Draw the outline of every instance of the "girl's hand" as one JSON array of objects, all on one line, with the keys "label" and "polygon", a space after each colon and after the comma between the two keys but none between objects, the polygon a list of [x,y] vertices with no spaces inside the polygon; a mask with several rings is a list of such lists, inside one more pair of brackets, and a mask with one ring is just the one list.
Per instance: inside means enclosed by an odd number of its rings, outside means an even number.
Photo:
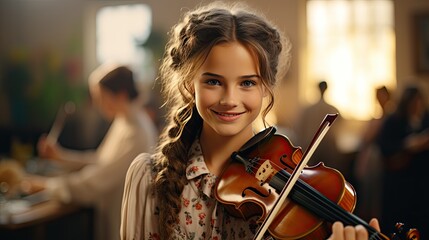
[{"label": "girl's hand", "polygon": [[[366,229],[361,225],[354,226],[345,226],[340,222],[335,222],[332,227],[332,234],[329,238],[328,240],[368,240],[368,233]],[[380,229],[379,224],[377,219],[372,219],[369,223],[369,225],[373,227],[378,231],[380,231]]]}]

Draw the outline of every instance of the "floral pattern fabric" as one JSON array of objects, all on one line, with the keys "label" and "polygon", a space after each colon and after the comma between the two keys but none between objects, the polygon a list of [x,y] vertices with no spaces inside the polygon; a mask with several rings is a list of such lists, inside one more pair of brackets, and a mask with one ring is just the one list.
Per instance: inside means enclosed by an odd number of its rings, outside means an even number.
[{"label": "floral pattern fabric", "polygon": [[[250,239],[252,238],[257,229],[256,218],[245,220],[230,216],[222,205],[218,203],[213,194],[217,176],[210,173],[204,161],[199,141],[195,141],[190,150],[189,161],[186,171],[186,176],[189,182],[185,186],[181,196],[181,210],[179,214],[179,221],[175,227],[175,239],[191,240]],[[139,156],[133,163],[128,172],[125,189],[122,210],[122,220],[121,233],[122,239],[145,239],[154,240],[159,239],[159,231],[162,231],[162,226],[158,226],[157,210],[163,206],[157,206],[155,199],[148,188],[154,175],[150,155],[146,154]],[[137,227],[142,225],[142,230]]]}]

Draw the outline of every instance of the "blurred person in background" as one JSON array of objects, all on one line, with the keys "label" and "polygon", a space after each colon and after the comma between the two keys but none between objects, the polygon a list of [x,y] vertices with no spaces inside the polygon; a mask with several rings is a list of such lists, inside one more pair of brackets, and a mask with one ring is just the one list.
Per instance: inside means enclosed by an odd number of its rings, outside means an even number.
[{"label": "blurred person in background", "polygon": [[354,166],[354,176],[357,182],[357,190],[359,198],[357,209],[358,215],[365,219],[369,219],[373,217],[381,218],[381,210],[382,173],[383,175],[382,162],[379,150],[376,142],[376,138],[386,116],[393,111],[393,106],[389,89],[384,86],[375,89],[375,96],[381,110],[381,115],[368,121],[361,137],[361,141]]},{"label": "blurred person in background", "polygon": [[89,85],[91,97],[96,105],[107,119],[112,120],[112,124],[101,143],[95,151],[79,151],[67,149],[61,146],[56,142],[50,141],[46,136],[42,136],[38,144],[38,151],[41,158],[51,159],[63,163],[75,165],[75,169],[80,169],[57,177],[39,177],[33,176],[29,178],[31,189],[42,189],[47,192],[49,198],[58,200],[64,203],[72,203],[93,206],[96,212],[95,235],[99,240],[119,239],[120,215],[121,202],[126,172],[131,162],[141,152],[151,152],[156,143],[158,137],[157,130],[152,120],[142,106],[132,71],[128,67],[109,64],[105,64],[96,69],[89,78]]},{"label": "blurred person in background", "polygon": [[[309,145],[326,114],[334,114],[339,113],[339,110],[334,106],[326,102],[325,98],[325,94],[328,88],[328,83],[325,81],[320,81],[317,86],[319,91],[319,100],[313,104],[304,109],[300,115],[297,123],[296,132],[297,144],[305,149]],[[326,166],[336,168],[343,173],[347,172],[344,166],[341,166],[341,154],[336,142],[336,130],[341,122],[341,115],[339,115],[332,129],[327,134],[321,142],[319,146],[314,153],[308,165],[314,165],[320,162],[324,162]]]},{"label": "blurred person in background", "polygon": [[429,114],[422,90],[418,87],[413,85],[405,88],[394,112],[387,116],[380,130],[377,141],[383,161],[384,171],[381,223],[386,224],[382,228],[389,233],[396,222],[402,221],[409,226],[417,228],[420,232],[422,239],[426,239],[429,235],[429,204],[429,193],[426,186],[429,182],[429,176],[426,172],[429,166]]}]

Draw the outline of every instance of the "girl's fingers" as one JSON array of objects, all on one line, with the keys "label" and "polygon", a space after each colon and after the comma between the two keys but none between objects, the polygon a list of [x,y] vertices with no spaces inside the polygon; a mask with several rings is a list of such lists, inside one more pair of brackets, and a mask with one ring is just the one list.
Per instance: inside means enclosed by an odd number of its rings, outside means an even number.
[{"label": "girl's fingers", "polygon": [[356,238],[356,232],[354,227],[352,226],[346,226],[344,229],[344,239],[347,240],[355,240]]},{"label": "girl's fingers", "polygon": [[340,222],[335,222],[332,227],[332,234],[330,238],[327,240],[344,240],[344,236],[343,238],[344,232],[344,225]]},{"label": "girl's fingers", "polygon": [[356,239],[359,240],[367,240],[368,238],[368,233],[366,229],[361,225],[357,225],[355,228],[356,234]]},{"label": "girl's fingers", "polygon": [[378,220],[375,218],[374,218],[370,220],[369,225],[376,229],[378,231],[380,231],[380,228]]},{"label": "girl's fingers", "polygon": [[[368,238],[368,233],[366,229],[361,225],[353,226],[348,226],[344,227],[344,225],[340,222],[335,222],[332,227],[332,234],[328,240],[367,240]],[[377,229],[379,229],[377,220],[372,220],[372,226]]]}]

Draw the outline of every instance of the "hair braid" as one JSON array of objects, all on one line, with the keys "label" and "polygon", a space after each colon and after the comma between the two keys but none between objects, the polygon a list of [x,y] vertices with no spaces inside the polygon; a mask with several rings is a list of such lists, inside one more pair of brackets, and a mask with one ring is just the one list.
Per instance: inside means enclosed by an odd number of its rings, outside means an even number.
[{"label": "hair braid", "polygon": [[277,69],[286,70],[290,60],[289,50],[290,46],[289,42],[284,42],[279,31],[271,26],[268,21],[260,15],[253,14],[240,4],[236,4],[229,6],[216,2],[210,5],[199,8],[186,14],[178,24],[173,27],[170,33],[170,39],[166,46],[165,54],[160,69],[160,79],[162,83],[163,93],[166,100],[165,107],[169,108],[169,113],[167,126],[161,136],[161,140],[157,150],[155,167],[158,172],[154,184],[154,189],[158,205],[162,207],[159,212],[159,225],[164,226],[160,234],[161,239],[172,239],[181,206],[181,194],[187,182],[185,171],[188,163],[188,151],[202,127],[202,120],[195,107],[193,80],[195,73],[204,62],[213,46],[220,43],[237,41],[245,45],[254,52],[258,62],[263,83],[269,91],[270,99],[268,106],[264,110],[264,117],[273,106],[273,95],[272,88],[283,72]]}]

